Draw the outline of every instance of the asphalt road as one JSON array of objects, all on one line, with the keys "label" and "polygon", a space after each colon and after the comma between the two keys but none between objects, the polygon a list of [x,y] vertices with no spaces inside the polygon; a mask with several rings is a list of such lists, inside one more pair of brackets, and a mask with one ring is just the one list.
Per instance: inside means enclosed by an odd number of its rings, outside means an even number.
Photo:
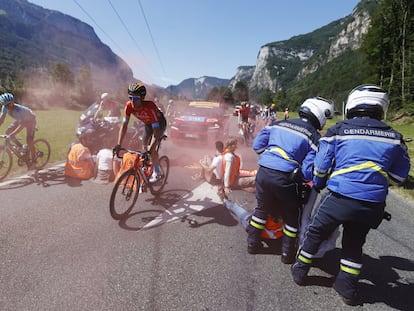
[{"label": "asphalt road", "polygon": [[[211,154],[213,150],[207,146],[173,145],[169,142],[163,148],[170,157],[172,166],[168,184],[164,192],[157,198],[148,193],[141,194],[129,217],[117,222],[110,217],[108,204],[112,185],[100,185],[87,180],[76,186],[65,183],[61,169],[50,170],[47,174],[23,177],[0,185],[0,310],[250,310],[412,310],[414,303],[414,245],[413,232],[414,204],[390,193],[387,210],[394,216],[390,222],[384,221],[378,229],[370,232],[365,246],[364,271],[360,282],[364,305],[352,308],[345,305],[331,287],[333,276],[338,268],[339,248],[328,253],[310,273],[310,285],[305,287],[296,286],[291,279],[289,266],[280,263],[280,244],[271,245],[267,254],[249,255],[246,250],[246,234],[236,218],[221,204],[211,186],[191,177],[197,172],[194,164],[205,154]],[[234,190],[232,199],[247,210],[253,210],[255,205],[254,194]],[[251,150],[241,146],[238,151],[243,157],[243,167],[256,168],[256,156]]]}]

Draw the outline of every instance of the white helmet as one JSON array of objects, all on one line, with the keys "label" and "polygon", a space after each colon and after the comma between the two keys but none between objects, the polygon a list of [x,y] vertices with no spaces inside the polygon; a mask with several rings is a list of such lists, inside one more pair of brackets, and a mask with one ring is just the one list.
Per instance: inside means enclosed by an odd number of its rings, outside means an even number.
[{"label": "white helmet", "polygon": [[387,111],[389,103],[389,99],[387,93],[381,88],[379,86],[366,84],[367,85],[361,85],[353,89],[349,94],[345,108],[346,117],[349,119],[358,116],[369,116],[381,120],[385,112]]},{"label": "white helmet", "polygon": [[316,128],[320,130],[325,126],[327,118],[332,118],[334,114],[334,105],[329,101],[321,97],[314,97],[306,99],[300,107],[299,116],[309,119]]},{"label": "white helmet", "polygon": [[173,104],[174,102],[174,100],[170,99],[169,102],[169,104]]},{"label": "white helmet", "polygon": [[2,105],[6,105],[10,103],[14,102],[14,98],[13,94],[9,93],[3,93],[0,97],[0,106]]},{"label": "white helmet", "polygon": [[109,99],[109,94],[107,93],[102,93],[101,96],[101,100]]}]

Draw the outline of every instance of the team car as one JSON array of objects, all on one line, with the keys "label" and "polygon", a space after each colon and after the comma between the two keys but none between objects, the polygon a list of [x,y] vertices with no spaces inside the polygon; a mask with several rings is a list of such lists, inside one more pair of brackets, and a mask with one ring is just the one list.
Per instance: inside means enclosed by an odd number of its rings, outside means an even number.
[{"label": "team car", "polygon": [[219,102],[197,101],[191,101],[184,111],[179,113],[174,119],[170,127],[169,134],[173,140],[178,139],[196,140],[202,142],[204,142],[215,139],[220,136],[220,131],[223,126],[223,121],[224,113]]}]

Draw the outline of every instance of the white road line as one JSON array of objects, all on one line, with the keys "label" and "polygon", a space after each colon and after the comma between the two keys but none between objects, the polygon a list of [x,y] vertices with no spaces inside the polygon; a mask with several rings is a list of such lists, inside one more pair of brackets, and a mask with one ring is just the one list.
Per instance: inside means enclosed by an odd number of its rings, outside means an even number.
[{"label": "white road line", "polygon": [[223,204],[217,194],[217,187],[212,186],[206,182],[204,182],[199,186],[192,191],[189,195],[184,197],[167,210],[145,225],[141,230],[147,229],[152,227],[161,225],[161,224],[179,220],[189,215]]}]

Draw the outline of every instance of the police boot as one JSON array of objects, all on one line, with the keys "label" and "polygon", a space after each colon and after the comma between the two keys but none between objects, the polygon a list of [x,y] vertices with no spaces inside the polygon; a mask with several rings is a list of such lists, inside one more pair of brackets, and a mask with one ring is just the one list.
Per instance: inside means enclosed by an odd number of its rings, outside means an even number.
[{"label": "police boot", "polygon": [[295,263],[293,264],[291,268],[291,272],[294,282],[299,285],[302,286],[306,284],[306,279],[310,268],[310,264],[307,264],[297,259]]},{"label": "police boot", "polygon": [[257,217],[252,216],[250,220],[249,224],[246,229],[248,236],[247,241],[248,245],[247,250],[249,254],[257,254],[262,250],[263,246],[263,245],[261,241],[261,232],[265,226],[259,222],[262,220],[255,218]]},{"label": "police boot", "polygon": [[306,284],[306,279],[312,263],[312,259],[313,255],[301,249],[298,254],[296,261],[292,266],[291,268],[291,272],[294,282],[299,285],[302,286]]},{"label": "police boot", "polygon": [[[352,306],[359,305],[359,299],[358,295],[357,290],[359,275],[357,275],[340,270],[333,285],[333,287],[335,290],[341,297],[345,304]],[[341,267],[342,270],[342,264]]]},{"label": "police boot", "polygon": [[295,260],[296,253],[297,249],[297,234],[298,230],[297,229],[286,224],[285,224],[283,229],[282,246],[282,254],[281,259],[282,263],[287,264],[292,264]]},{"label": "police boot", "polygon": [[297,240],[296,237],[290,237],[286,235],[283,235],[282,240],[282,252],[281,259],[282,263],[286,264],[290,264],[294,263],[296,254],[296,244]]}]

